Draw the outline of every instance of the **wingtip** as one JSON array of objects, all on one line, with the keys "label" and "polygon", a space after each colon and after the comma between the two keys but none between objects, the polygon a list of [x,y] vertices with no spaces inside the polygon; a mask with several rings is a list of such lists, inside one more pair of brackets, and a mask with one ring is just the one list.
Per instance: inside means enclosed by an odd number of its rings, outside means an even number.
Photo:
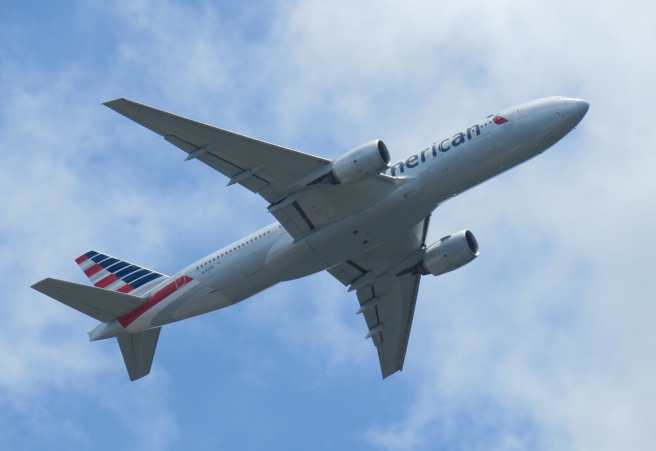
[{"label": "wingtip", "polygon": [[51,278],[45,278],[33,284],[30,288],[31,288],[37,291],[42,292],[42,290],[40,289],[43,285],[43,284],[48,282]]},{"label": "wingtip", "polygon": [[113,107],[118,104],[124,102],[128,100],[124,98],[116,98],[118,99],[111,100],[103,103],[102,105],[103,105],[109,108],[114,109]]},{"label": "wingtip", "polygon": [[135,375],[128,373],[128,374],[130,381],[133,382],[143,378],[144,377],[150,374],[151,370],[147,370],[149,371],[143,374],[133,374]]},{"label": "wingtip", "polygon": [[387,371],[383,370],[381,371],[382,375],[382,380],[384,380],[391,376],[392,375],[400,371],[402,371],[402,368],[398,368],[392,371],[388,370]]}]

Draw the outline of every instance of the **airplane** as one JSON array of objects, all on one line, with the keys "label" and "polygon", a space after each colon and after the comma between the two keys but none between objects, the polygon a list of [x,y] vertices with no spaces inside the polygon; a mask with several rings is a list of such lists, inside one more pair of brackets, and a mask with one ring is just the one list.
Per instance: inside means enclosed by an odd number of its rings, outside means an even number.
[{"label": "airplane", "polygon": [[47,278],[31,287],[101,322],[89,334],[90,342],[116,337],[131,381],[149,375],[159,335],[164,325],[224,308],[246,299],[280,282],[297,279],[325,270],[358,296],[358,314],[363,314],[367,329],[365,339],[371,339],[377,350],[383,380],[403,368],[421,276],[439,276],[468,264],[480,254],[474,233],[466,229],[447,235],[432,244],[426,243],[431,213],[443,202],[545,151],[574,129],[588,112],[589,104],[585,100],[563,97],[548,97],[513,106],[470,123],[393,165],[386,145],[380,139],[367,142],[332,160],[275,145],[185,118],[122,98],[103,104],[156,133],[188,154],[185,160],[198,160],[228,177],[227,186],[238,184],[264,198],[275,222],[183,268],[170,277],[97,251],[89,251],[75,260],[94,286]]}]

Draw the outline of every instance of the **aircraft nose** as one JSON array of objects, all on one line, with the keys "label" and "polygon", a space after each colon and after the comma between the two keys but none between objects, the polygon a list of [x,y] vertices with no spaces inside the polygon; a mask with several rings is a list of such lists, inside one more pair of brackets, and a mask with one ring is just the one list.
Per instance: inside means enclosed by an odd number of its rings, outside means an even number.
[{"label": "aircraft nose", "polygon": [[554,104],[556,113],[555,122],[557,128],[563,136],[577,126],[586,114],[589,108],[589,103],[586,101],[581,99],[561,97],[563,98],[558,98]]},{"label": "aircraft nose", "polygon": [[576,117],[580,120],[586,115],[589,108],[589,103],[583,99],[565,98],[561,100],[561,107],[565,115],[571,115]]},{"label": "aircraft nose", "polygon": [[541,118],[545,133],[543,136],[545,141],[550,145],[558,141],[578,125],[586,114],[589,108],[589,103],[582,99],[562,97],[548,98],[545,102],[536,105],[535,111]]}]

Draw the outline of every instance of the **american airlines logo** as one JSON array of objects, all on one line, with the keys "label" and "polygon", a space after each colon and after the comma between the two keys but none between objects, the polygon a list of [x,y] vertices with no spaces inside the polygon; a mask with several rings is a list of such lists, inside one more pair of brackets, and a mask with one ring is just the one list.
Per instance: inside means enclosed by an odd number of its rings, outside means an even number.
[{"label": "american airlines logo", "polygon": [[[396,176],[404,173],[406,168],[410,169],[414,168],[427,161],[427,155],[430,151],[430,159],[437,157],[440,153],[444,153],[465,143],[481,135],[481,126],[477,124],[466,129],[466,131],[457,133],[452,138],[446,138],[439,142],[435,142],[432,146],[422,151],[418,154],[411,155],[403,162],[399,162],[387,169],[384,173],[391,176]],[[491,121],[495,124],[500,125],[509,121],[504,116],[495,115]]]}]

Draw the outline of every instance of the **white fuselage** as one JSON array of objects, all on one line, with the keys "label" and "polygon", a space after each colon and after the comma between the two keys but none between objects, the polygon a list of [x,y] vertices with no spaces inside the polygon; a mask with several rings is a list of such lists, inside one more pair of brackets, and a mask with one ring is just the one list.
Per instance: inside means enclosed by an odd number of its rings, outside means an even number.
[{"label": "white fuselage", "polygon": [[568,133],[580,120],[587,110],[587,103],[573,99],[556,97],[538,100],[503,110],[496,115],[471,123],[431,145],[427,148],[388,168],[383,175],[400,179],[394,192],[343,220],[318,228],[302,238],[295,241],[279,223],[274,223],[192,264],[151,290],[154,294],[168,285],[175,284],[173,292],[121,327],[123,331],[138,332],[232,305],[282,281],[294,279],[315,273],[356,257],[362,250],[350,242],[355,239],[344,224],[356,224],[361,233],[367,233],[369,249],[402,234],[422,221],[442,202],[541,153]]}]

